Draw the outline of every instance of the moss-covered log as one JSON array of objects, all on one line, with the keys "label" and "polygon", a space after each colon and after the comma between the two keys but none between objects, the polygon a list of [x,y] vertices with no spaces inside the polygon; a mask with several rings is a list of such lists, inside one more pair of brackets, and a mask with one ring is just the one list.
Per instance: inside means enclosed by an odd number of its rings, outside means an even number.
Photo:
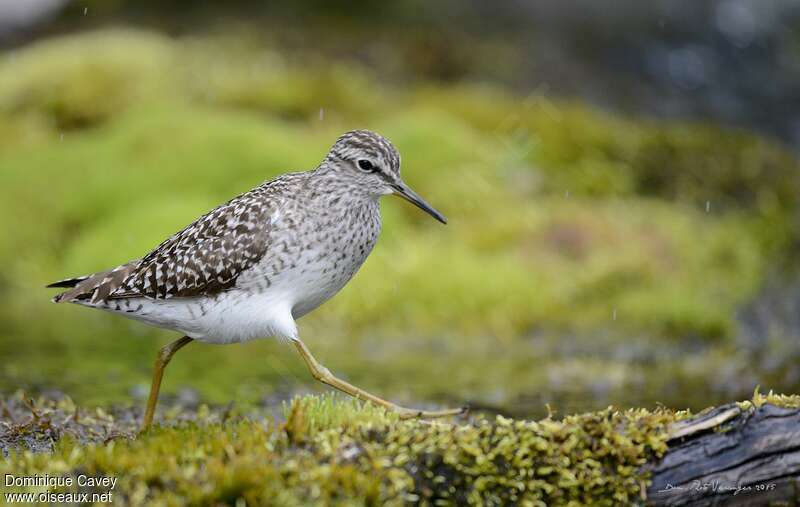
[{"label": "moss-covered log", "polygon": [[756,407],[731,404],[716,408],[699,416],[676,423],[669,430],[669,451],[659,460],[645,467],[652,481],[648,491],[648,504],[662,506],[711,505],[800,505],[800,409],[766,403]]}]

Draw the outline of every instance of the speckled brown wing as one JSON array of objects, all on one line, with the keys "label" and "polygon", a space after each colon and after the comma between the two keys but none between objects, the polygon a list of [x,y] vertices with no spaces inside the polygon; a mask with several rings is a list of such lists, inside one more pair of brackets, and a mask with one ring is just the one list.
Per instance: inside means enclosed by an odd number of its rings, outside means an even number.
[{"label": "speckled brown wing", "polygon": [[212,295],[234,286],[239,275],[257,263],[269,248],[269,219],[275,208],[274,194],[265,192],[265,188],[272,185],[265,184],[224,204],[205,215],[161,244],[141,260],[120,285],[108,295],[109,299],[136,297],[148,297],[159,299]]}]

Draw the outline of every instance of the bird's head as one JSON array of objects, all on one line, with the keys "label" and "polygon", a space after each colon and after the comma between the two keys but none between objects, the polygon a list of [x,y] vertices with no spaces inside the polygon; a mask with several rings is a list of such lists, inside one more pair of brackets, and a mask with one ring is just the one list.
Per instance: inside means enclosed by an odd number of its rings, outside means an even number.
[{"label": "bird's head", "polygon": [[353,130],[339,137],[330,150],[323,164],[337,172],[337,177],[376,197],[389,194],[396,194],[422,209],[442,223],[447,223],[447,219],[404,183],[400,175],[400,155],[392,143],[379,134],[366,130]]}]

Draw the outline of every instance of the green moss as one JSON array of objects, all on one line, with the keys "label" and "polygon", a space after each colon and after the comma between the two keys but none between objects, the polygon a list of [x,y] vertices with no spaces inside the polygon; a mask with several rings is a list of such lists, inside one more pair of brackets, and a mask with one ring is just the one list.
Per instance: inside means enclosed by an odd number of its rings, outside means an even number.
[{"label": "green moss", "polygon": [[618,411],[610,408],[598,412],[538,421],[517,421],[500,417],[489,419],[477,418],[468,423],[400,421],[393,415],[352,401],[308,397],[294,400],[288,408],[286,423],[238,419],[224,424],[184,423],[172,428],[159,428],[133,439],[118,438],[106,443],[80,445],[73,437],[58,441],[52,454],[14,453],[0,467],[1,471],[18,475],[35,473],[100,475],[119,478],[113,502],[123,504],[188,502],[194,504],[234,503],[241,499],[252,504],[399,504],[407,502],[492,504],[523,503],[561,505],[572,502],[614,505],[639,499],[647,479],[638,472],[646,460],[666,451],[664,427],[683,415],[663,409]]},{"label": "green moss", "polygon": [[786,408],[800,408],[800,395],[786,395],[774,393],[771,389],[767,394],[760,393],[760,387],[755,387],[752,399],[738,403],[738,406],[744,411],[757,409],[765,404],[769,404]]},{"label": "green moss", "polygon": [[518,167],[537,173],[535,185],[526,185],[529,190],[605,197],[636,194],[689,203],[702,208],[706,206],[715,212],[745,210],[757,220],[750,232],[760,239],[764,248],[773,255],[790,246],[800,233],[794,189],[800,186],[798,161],[792,153],[765,140],[742,131],[728,130],[705,124],[670,123],[624,118],[588,108],[581,104],[557,101],[534,93],[522,100],[490,88],[464,87],[446,90],[427,87],[415,97],[419,103],[450,111],[484,131],[510,152],[509,161]]},{"label": "green moss", "polygon": [[154,95],[164,95],[174,88],[174,73],[163,72],[176,63],[174,49],[165,38],[156,35],[130,31],[106,31],[53,40],[47,40],[15,53],[0,65],[0,112],[18,117],[39,116],[53,128],[62,132],[94,125],[104,121],[141,100]]},{"label": "green moss", "polygon": [[[262,410],[245,415],[230,407],[199,407],[196,411],[164,406],[165,424],[138,436],[135,429],[140,415],[129,409],[102,410],[78,407],[68,398],[30,400],[20,393],[3,401],[6,424],[1,441],[5,459],[0,462],[1,474],[66,476],[89,475],[115,478],[114,503],[123,505],[164,504],[232,504],[325,505],[444,504],[619,505],[643,501],[649,481],[645,464],[665,454],[671,424],[693,416],[690,412],[662,408],[617,410],[611,407],[594,412],[531,421],[479,416],[455,421],[402,420],[380,408],[336,395],[297,397],[285,407],[282,422]],[[767,403],[782,407],[800,408],[800,395],[761,394],[757,388],[752,399],[738,403],[745,415]],[[43,492],[47,487],[13,487],[6,491]],[[76,488],[53,488],[63,493]]]}]

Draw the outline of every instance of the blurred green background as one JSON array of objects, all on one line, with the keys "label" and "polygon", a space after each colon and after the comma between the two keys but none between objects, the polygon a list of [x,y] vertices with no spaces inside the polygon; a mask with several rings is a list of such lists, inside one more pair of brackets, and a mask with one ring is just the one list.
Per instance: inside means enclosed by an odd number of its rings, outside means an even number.
[{"label": "blurred green background", "polygon": [[[800,168],[796,156],[795,66],[770,68],[767,91],[748,87],[766,51],[775,61],[799,56],[791,16],[773,16],[773,25],[747,31],[718,12],[720,2],[700,2],[719,23],[697,26],[679,9],[642,11],[626,4],[591,20],[542,2],[491,9],[478,2],[426,4],[410,1],[379,7],[361,1],[334,7],[308,0],[284,8],[239,1],[223,7],[210,2],[44,2],[39,13],[5,17],[0,39],[0,211],[4,225],[0,245],[0,390],[64,391],[81,403],[128,404],[146,396],[155,351],[178,335],[83,307],[50,304],[45,283],[110,267],[137,257],[215,205],[283,172],[313,168],[339,134],[353,128],[371,128],[389,137],[402,152],[404,178],[451,220],[445,228],[399,199],[383,199],[384,231],[376,249],[354,280],[336,297],[300,322],[301,335],[327,367],[356,384],[404,403],[463,404],[524,417],[542,414],[547,403],[561,413],[617,405],[700,407],[750,395],[755,386],[785,392],[800,391],[800,285],[798,281]],[[182,401],[262,403],[298,392],[320,390],[292,349],[271,339],[235,346],[193,345],[177,356],[168,369],[163,392]],[[741,51],[730,68],[726,54]]]}]

